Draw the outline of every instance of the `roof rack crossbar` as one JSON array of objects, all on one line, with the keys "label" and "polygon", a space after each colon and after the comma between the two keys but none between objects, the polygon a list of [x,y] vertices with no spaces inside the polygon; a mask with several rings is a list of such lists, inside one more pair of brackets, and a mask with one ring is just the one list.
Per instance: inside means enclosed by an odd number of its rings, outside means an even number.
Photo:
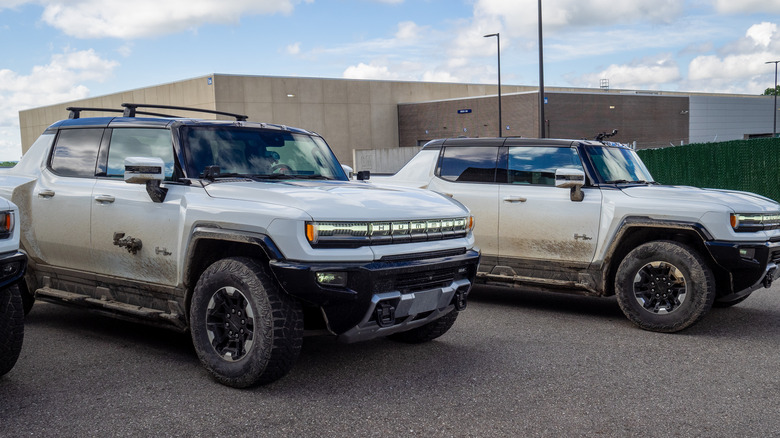
[{"label": "roof rack crossbar", "polygon": [[245,121],[249,118],[247,115],[197,108],[186,107],[166,105],[148,104],[124,103],[120,106],[125,107],[124,112],[124,117],[134,117],[136,113],[141,114],[152,114],[150,113],[138,112],[136,108],[150,108],[169,109],[185,111],[199,112],[234,117],[238,121]]},{"label": "roof rack crossbar", "polygon": [[81,111],[109,112],[123,112],[123,110],[114,108],[103,108],[81,107],[67,107],[66,110],[69,111],[68,119],[79,119]]}]

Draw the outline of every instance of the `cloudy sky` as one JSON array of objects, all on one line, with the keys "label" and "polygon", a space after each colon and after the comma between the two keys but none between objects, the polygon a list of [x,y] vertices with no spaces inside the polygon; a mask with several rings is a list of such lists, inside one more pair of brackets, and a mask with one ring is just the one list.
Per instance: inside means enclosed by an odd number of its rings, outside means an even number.
[{"label": "cloudy sky", "polygon": [[[0,160],[16,160],[22,155],[17,114],[19,110],[218,73],[229,74],[482,83],[496,82],[496,40],[482,35],[500,32],[502,84],[538,85],[537,0],[21,0],[0,0]],[[764,62],[780,59],[780,0],[543,0],[545,86],[598,87],[601,79],[608,79],[611,88],[760,94],[774,84],[774,66]]]}]

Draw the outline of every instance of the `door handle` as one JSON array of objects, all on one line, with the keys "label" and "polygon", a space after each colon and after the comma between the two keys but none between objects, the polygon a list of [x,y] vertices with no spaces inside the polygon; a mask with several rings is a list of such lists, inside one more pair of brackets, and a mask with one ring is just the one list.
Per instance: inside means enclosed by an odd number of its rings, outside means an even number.
[{"label": "door handle", "polygon": [[38,192],[38,197],[45,198],[50,198],[54,196],[55,194],[56,193],[52,190],[48,189],[43,189]]},{"label": "door handle", "polygon": [[517,196],[507,196],[509,197],[504,197],[503,200],[505,202],[515,203],[516,202],[526,202],[528,198]]},{"label": "door handle", "polygon": [[112,203],[115,201],[115,197],[108,195],[98,195],[94,197],[95,201],[101,204]]}]

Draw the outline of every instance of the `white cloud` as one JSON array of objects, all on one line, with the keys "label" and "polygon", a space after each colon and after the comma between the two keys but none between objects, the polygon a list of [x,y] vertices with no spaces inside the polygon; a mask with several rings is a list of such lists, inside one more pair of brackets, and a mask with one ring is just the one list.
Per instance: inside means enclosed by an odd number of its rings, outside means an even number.
[{"label": "white cloud", "polygon": [[772,66],[767,66],[765,61],[776,60],[780,51],[780,34],[777,30],[777,25],[773,23],[763,22],[752,26],[746,31],[745,37],[729,44],[720,49],[717,54],[702,55],[694,58],[689,65],[687,87],[692,90],[718,92],[734,92],[760,94],[766,89],[774,70]]},{"label": "white cloud", "polygon": [[402,40],[416,40],[420,38],[420,34],[423,29],[419,26],[413,22],[409,21],[405,21],[398,24],[398,30],[396,33],[395,38]]},{"label": "white cloud", "polygon": [[[627,47],[656,47],[663,44],[659,38],[653,37],[640,33],[631,23],[669,23],[683,15],[683,2],[676,0],[626,0],[618,2],[611,0],[544,0],[542,7],[543,31],[546,49],[545,56],[547,60],[576,58],[588,55],[593,56],[623,50]],[[462,22],[453,44],[448,47],[448,54],[453,57],[466,57],[473,58],[496,53],[496,38],[483,38],[484,34],[500,33],[501,53],[535,52],[538,46],[538,0],[475,0],[472,20]],[[667,46],[669,39],[681,39],[674,35],[665,38]]]},{"label": "white cloud", "polygon": [[[613,0],[545,0],[542,4],[542,17],[545,32],[580,27],[590,27],[602,24],[626,23],[639,20],[660,23],[667,23],[683,14],[683,3],[678,0],[625,0],[617,2]],[[505,0],[477,0],[474,7],[475,22],[478,26],[482,23],[498,19],[509,36],[534,36],[538,30],[538,0],[517,0],[509,2]]]},{"label": "white cloud", "polygon": [[342,75],[343,78],[350,79],[364,79],[387,80],[398,80],[398,74],[390,71],[390,69],[385,65],[381,65],[373,63],[369,64],[360,63],[357,65],[348,67]]},{"label": "white cloud", "polygon": [[751,39],[756,43],[765,47],[768,47],[774,35],[777,31],[777,24],[767,22],[763,22],[759,24],[751,26],[746,33],[746,37]]},{"label": "white cloud", "polygon": [[101,82],[111,75],[113,71],[119,64],[115,61],[103,59],[92,50],[74,51],[69,50],[63,53],[52,55],[50,62],[46,65],[33,67],[30,73],[26,75],[7,69],[0,69],[0,159],[17,159],[21,154],[21,144],[19,129],[18,112],[24,109],[81,99],[89,96],[89,89],[83,82]]},{"label": "white cloud", "polygon": [[296,55],[300,54],[301,50],[301,44],[300,42],[296,42],[287,46],[285,50],[287,54],[292,55]]},{"label": "white cloud", "polygon": [[444,71],[425,71],[422,76],[422,81],[429,82],[459,82],[459,79],[451,74],[450,72]]},{"label": "white cloud", "polygon": [[294,0],[232,0],[229,5],[211,0],[143,0],[123,1],[87,0],[39,0],[45,7],[42,16],[43,21],[71,36],[79,38],[97,38],[110,37],[124,39],[151,37],[194,29],[206,23],[238,23],[243,14],[272,14],[276,13],[289,14],[293,9]]},{"label": "white cloud", "polygon": [[625,89],[659,89],[661,84],[670,84],[679,82],[682,78],[677,64],[670,55],[660,55],[656,57],[635,60],[627,64],[614,64],[597,73],[583,75],[572,80],[576,85],[585,87],[598,88],[602,79],[608,79],[610,88]]},{"label": "white cloud", "polygon": [[780,13],[780,2],[773,0],[715,0],[714,2],[716,10],[720,13],[724,14],[741,13],[747,14],[762,13]]},{"label": "white cloud", "polygon": [[0,0],[0,10],[7,9],[11,9],[29,2],[31,0]]},{"label": "white cloud", "polygon": [[131,55],[133,51],[133,47],[132,43],[128,43],[121,46],[117,49],[117,51],[121,56],[126,58],[130,56]]}]

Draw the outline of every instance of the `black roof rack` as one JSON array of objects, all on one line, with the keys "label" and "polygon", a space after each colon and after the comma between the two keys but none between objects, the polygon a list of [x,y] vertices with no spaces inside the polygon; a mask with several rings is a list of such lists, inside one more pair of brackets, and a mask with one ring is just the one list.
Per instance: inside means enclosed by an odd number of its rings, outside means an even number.
[{"label": "black roof rack", "polygon": [[[112,108],[103,108],[81,107],[67,107],[66,110],[70,111],[68,119],[79,119],[81,111],[110,112],[123,113],[126,111],[122,109]],[[157,113],[141,111],[137,111],[136,114],[156,116],[159,117],[165,117],[174,118],[179,116]]]},{"label": "black roof rack", "polygon": [[111,112],[124,112],[120,109],[101,108],[79,107],[67,107],[66,110],[69,111],[68,119],[79,119],[81,111]]},{"label": "black roof rack", "polygon": [[148,108],[171,109],[185,111],[199,112],[234,117],[238,121],[245,121],[249,118],[247,115],[197,108],[164,105],[148,104],[124,103],[121,105],[125,108],[124,113],[124,117],[135,117],[136,114],[150,114],[143,112],[137,111],[137,108]]},{"label": "black roof rack", "polygon": [[154,108],[207,113],[219,115],[224,115],[233,117],[238,121],[246,121],[249,116],[240,114],[197,108],[164,105],[150,104],[124,103],[120,105],[125,109],[109,108],[77,107],[67,107],[66,110],[70,112],[68,118],[71,119],[79,119],[82,111],[109,112],[123,113],[123,117],[136,117],[136,115],[147,115],[159,117],[174,118],[182,117],[180,116],[144,111],[139,111],[138,108]]}]

